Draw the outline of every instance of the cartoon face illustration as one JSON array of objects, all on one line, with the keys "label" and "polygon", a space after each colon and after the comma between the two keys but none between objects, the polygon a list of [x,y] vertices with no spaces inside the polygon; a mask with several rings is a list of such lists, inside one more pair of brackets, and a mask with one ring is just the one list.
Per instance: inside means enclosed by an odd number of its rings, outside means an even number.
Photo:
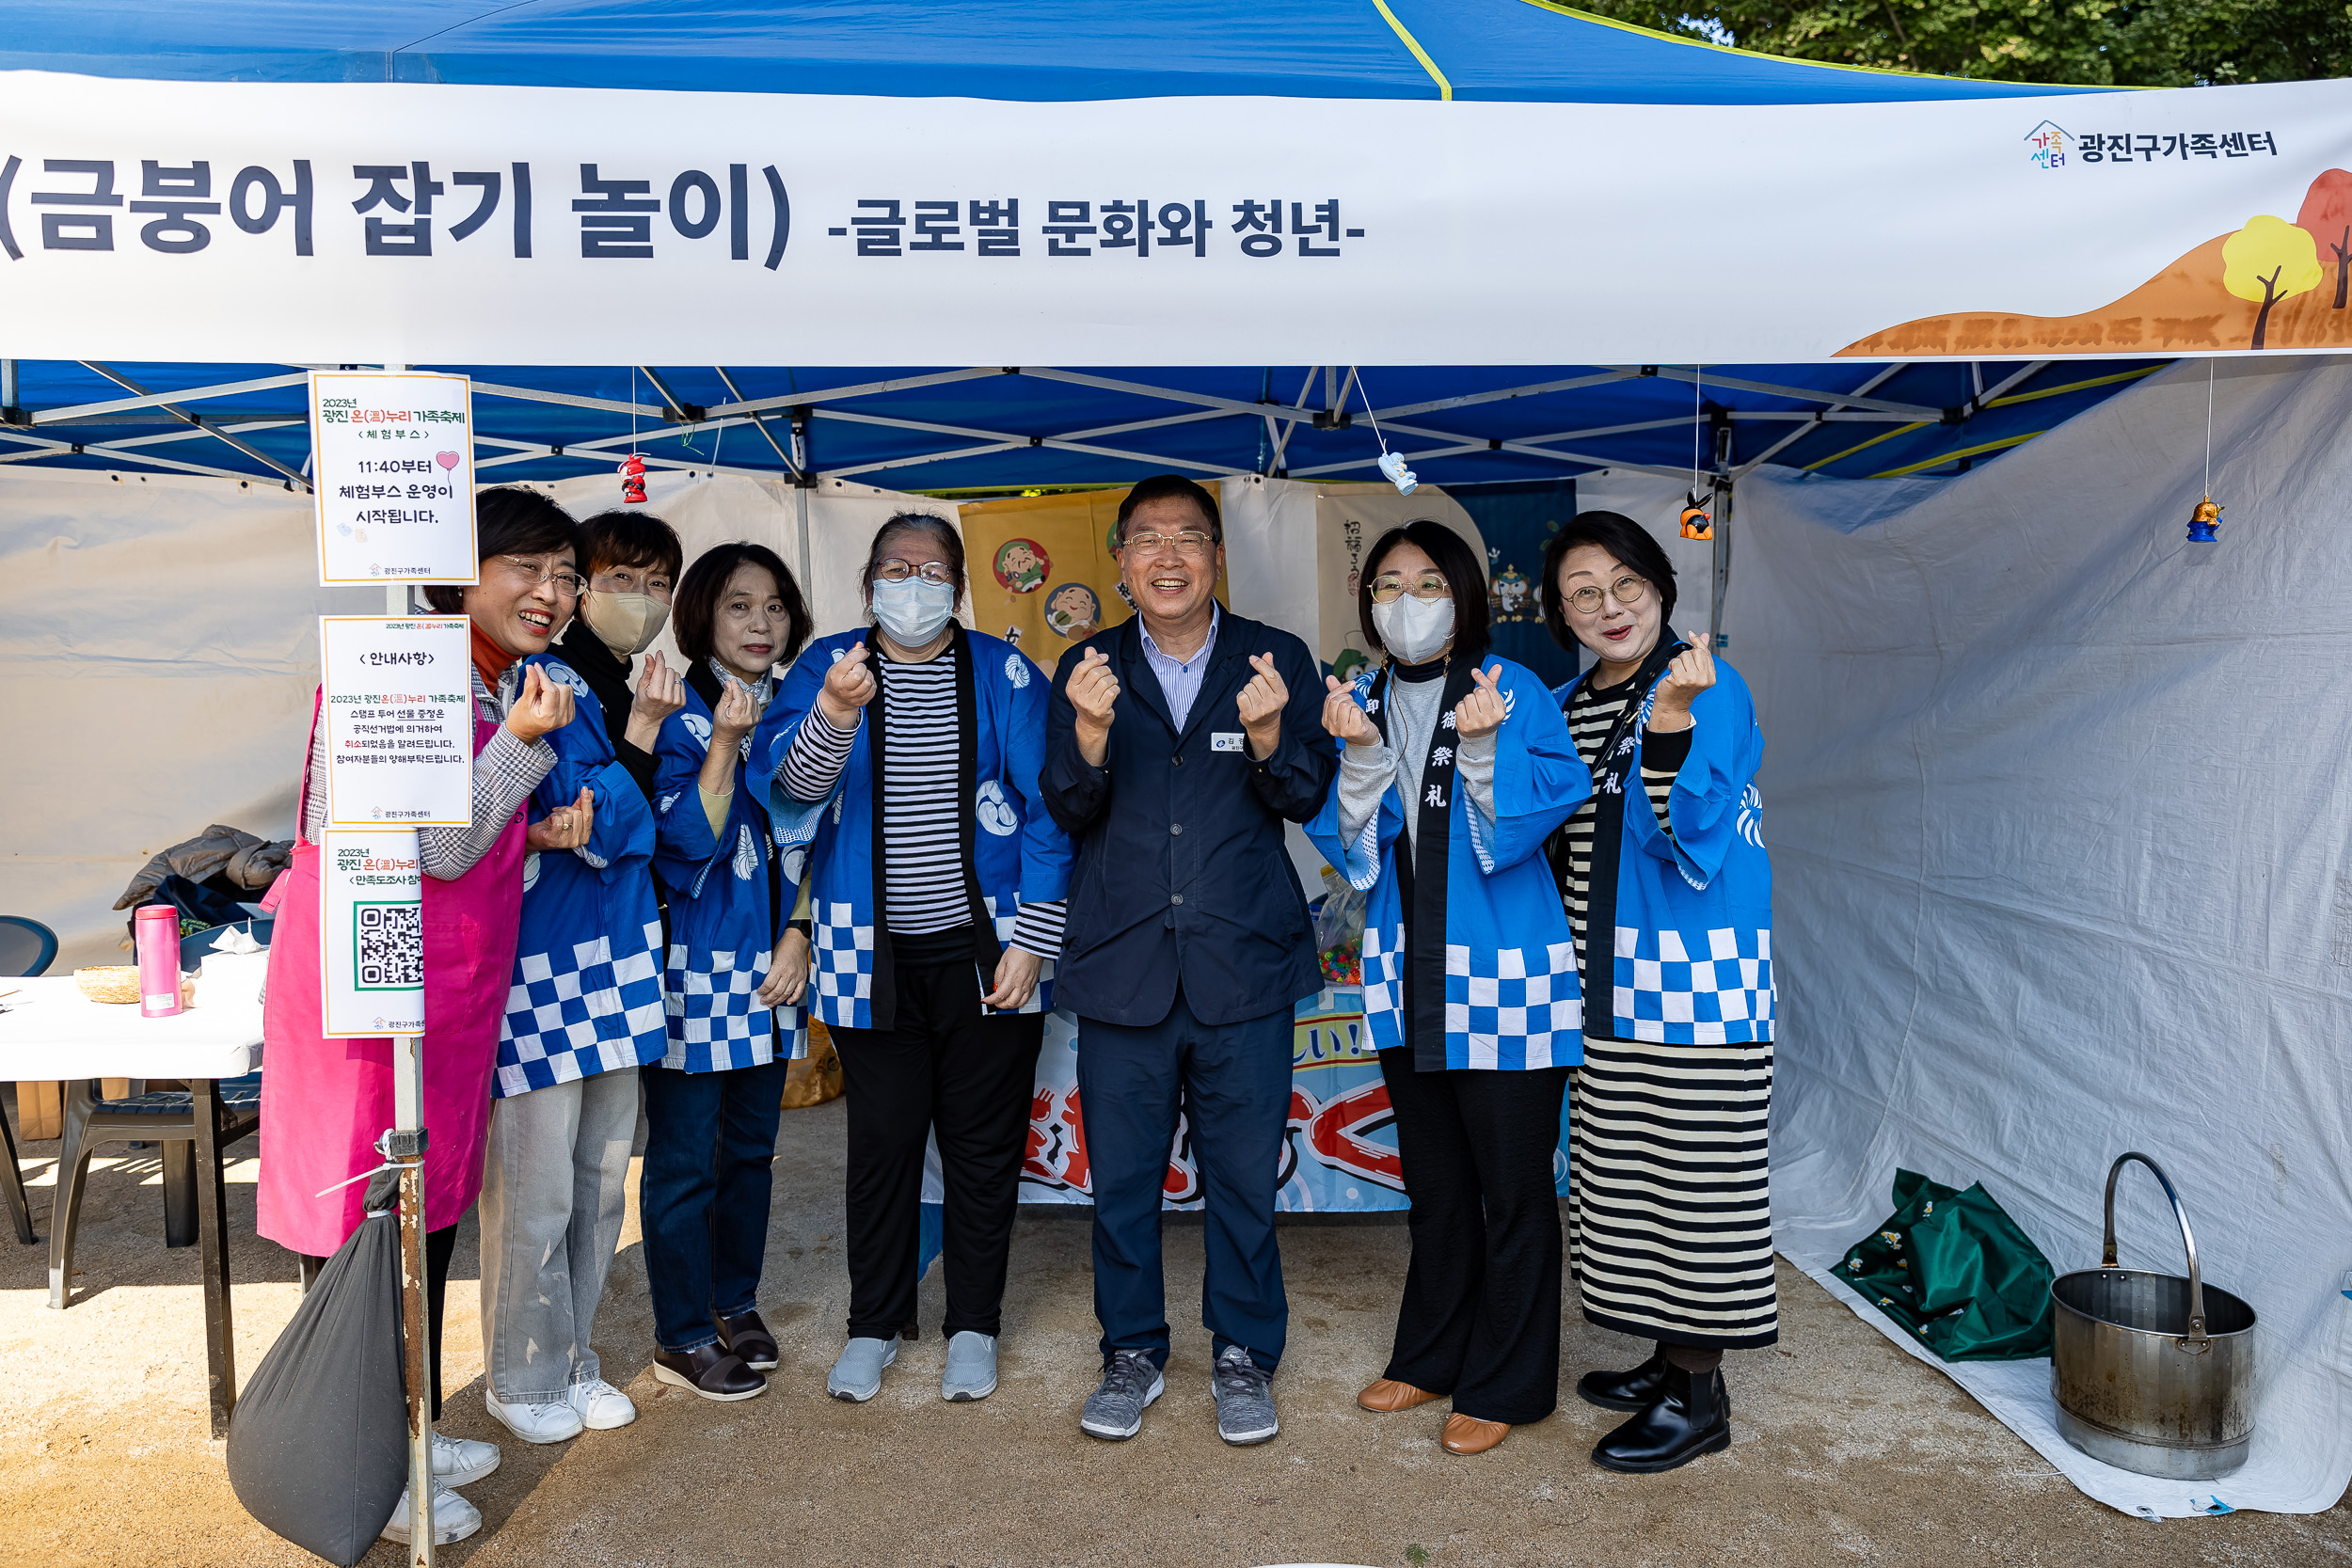
[{"label": "cartoon face illustration", "polygon": [[1051,562],[1044,549],[1034,541],[1016,537],[999,547],[993,561],[993,573],[1001,586],[1014,593],[1029,593],[1041,587],[1050,574]]},{"label": "cartoon face illustration", "polygon": [[1099,628],[1102,617],[1100,600],[1091,589],[1081,583],[1066,583],[1053,591],[1045,606],[1046,624],[1058,635],[1074,640],[1090,636]]},{"label": "cartoon face illustration", "polygon": [[1490,592],[1490,600],[1495,619],[1500,622],[1515,622],[1529,619],[1530,586],[1525,577],[1513,566],[1507,566],[1494,577]]},{"label": "cartoon face illustration", "polygon": [[1356,673],[1370,662],[1367,654],[1361,650],[1350,647],[1342,650],[1332,662],[1332,674],[1343,682],[1352,681]]}]

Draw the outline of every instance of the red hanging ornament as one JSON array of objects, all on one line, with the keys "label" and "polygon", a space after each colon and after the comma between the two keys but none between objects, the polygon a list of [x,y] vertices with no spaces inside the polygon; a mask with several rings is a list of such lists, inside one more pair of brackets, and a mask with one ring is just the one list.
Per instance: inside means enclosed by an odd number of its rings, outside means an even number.
[{"label": "red hanging ornament", "polygon": [[645,479],[645,466],[642,454],[631,452],[617,470],[622,477],[623,498],[625,504],[643,504],[646,500]]}]

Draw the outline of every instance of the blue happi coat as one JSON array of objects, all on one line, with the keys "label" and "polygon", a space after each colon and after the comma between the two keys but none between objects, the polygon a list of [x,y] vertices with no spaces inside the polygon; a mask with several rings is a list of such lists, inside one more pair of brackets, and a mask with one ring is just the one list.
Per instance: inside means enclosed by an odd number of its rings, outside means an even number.
[{"label": "blue happi coat", "polygon": [[[1479,664],[1498,675],[1508,716],[1496,736],[1492,821],[1471,802],[1468,790],[1437,783],[1444,760],[1433,754],[1454,747],[1452,700],[1444,704],[1424,766],[1424,788],[1408,803],[1391,781],[1373,820],[1349,843],[1340,838],[1340,782],[1335,779],[1319,816],[1306,828],[1309,838],[1367,899],[1362,952],[1363,1007],[1375,1048],[1413,1045],[1419,1068],[1527,1069],[1581,1063],[1582,1017],[1572,936],[1555,882],[1541,851],[1546,839],[1591,792],[1590,772],[1580,760],[1558,706],[1532,671],[1490,655]],[[1441,927],[1417,932],[1413,951],[1431,942],[1442,944],[1442,1013],[1432,997],[1416,994],[1413,1012],[1431,1026],[1416,1030],[1406,1011],[1407,906],[1396,859],[1410,850],[1403,813],[1440,809],[1446,825]],[[1375,703],[1375,674],[1366,670],[1356,678],[1356,694],[1393,746],[1399,738]],[[1434,868],[1429,815],[1422,815],[1417,870]],[[1420,972],[1434,977],[1440,972],[1433,954]],[[1437,911],[1423,888],[1413,907]],[[1431,1037],[1442,1022],[1442,1062]],[[1466,671],[1447,689],[1468,682]]]},{"label": "blue happi coat", "polygon": [[[872,705],[862,719],[841,776],[826,800],[807,803],[789,798],[777,772],[834,663],[869,634],[862,628],[812,642],[787,674],[753,746],[779,831],[815,838],[811,858],[815,1008],[830,1026],[873,1028],[878,863]],[[1044,754],[1049,686],[1047,676],[1008,641],[959,627],[971,681],[959,705],[969,717],[975,790],[968,841],[981,901],[999,944],[1010,942],[1020,905],[1064,899],[1074,848],[1044,807],[1038,785]],[[1020,1013],[1051,1010],[1054,962],[1041,963],[1038,985]],[[993,974],[980,976],[983,994],[995,987]]]},{"label": "blue happi coat", "polygon": [[712,732],[711,705],[690,680],[684,707],[665,720],[656,746],[655,868],[668,893],[672,937],[663,981],[670,1043],[661,1065],[693,1073],[764,1064],[774,1058],[771,1024],[787,1043],[787,1056],[800,1058],[807,1051],[803,1006],[767,1008],[755,994],[769,969],[782,920],[790,916],[805,855],[805,839],[782,844],[739,754],[726,821],[714,836],[696,787]]},{"label": "blue happi coat", "polygon": [[660,1061],[666,1048],[660,962],[660,928],[650,865],[655,837],[651,811],[635,781],[616,758],[598,701],[582,679],[553,655],[540,654],[509,670],[506,680],[519,684],[524,668],[534,665],[574,691],[574,718],[546,737],[558,761],[531,797],[527,814],[532,823],[576,802],[583,785],[595,800],[590,841],[575,850],[531,851],[524,861],[518,943],[499,1045],[493,1097],[507,1098],[601,1072]]},{"label": "blue happi coat", "polygon": [[[1662,830],[1638,782],[1639,752],[1625,791],[1622,832],[1612,846],[1596,839],[1594,875],[1598,884],[1614,849],[1613,912],[1603,925],[1597,884],[1588,902],[1588,941],[1614,930],[1609,1037],[1673,1043],[1749,1043],[1772,1040],[1775,1010],[1771,942],[1771,869],[1761,832],[1762,800],[1754,779],[1765,747],[1750,690],[1738,672],[1718,657],[1715,684],[1692,700],[1690,751],[1677,773],[1667,809],[1672,834]],[[1629,735],[1645,737],[1654,685]],[[1576,682],[1554,693],[1563,711]],[[1598,1037],[1604,1021],[1596,1013],[1587,1027]]]}]

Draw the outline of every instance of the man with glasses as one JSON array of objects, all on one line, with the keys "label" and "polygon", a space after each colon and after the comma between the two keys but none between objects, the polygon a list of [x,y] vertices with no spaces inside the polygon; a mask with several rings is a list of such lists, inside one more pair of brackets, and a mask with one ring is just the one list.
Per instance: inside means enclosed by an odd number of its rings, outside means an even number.
[{"label": "man with glasses", "polygon": [[1304,896],[1285,847],[1285,820],[1306,823],[1319,809],[1338,762],[1320,720],[1322,686],[1314,657],[1295,636],[1220,610],[1214,594],[1225,563],[1218,506],[1199,483],[1169,474],[1138,483],[1121,503],[1116,532],[1122,588],[1137,608],[1136,619],[1089,639],[1062,659],[1053,688],[1041,791],[1049,810],[1077,845],[1056,1000],[1080,1017],[1076,1071],[1093,1178],[1095,1298],[1105,1370],[1080,1422],[1087,1433],[1115,1441],[1135,1435],[1162,1386],[1170,1342],[1161,1263],[1160,1198],[1181,1117],[1206,1206],[1203,1323],[1212,1332],[1219,1435],[1235,1445],[1267,1441],[1279,1430],[1269,1384],[1286,1340],[1287,1312],[1273,1220],[1279,1151],[1288,1125],[1294,1004],[1321,987]]}]

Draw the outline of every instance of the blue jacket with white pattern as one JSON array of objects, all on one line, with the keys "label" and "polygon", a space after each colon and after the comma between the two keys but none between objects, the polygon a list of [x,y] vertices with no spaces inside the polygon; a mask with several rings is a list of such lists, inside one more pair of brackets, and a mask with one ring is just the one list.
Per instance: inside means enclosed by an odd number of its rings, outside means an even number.
[{"label": "blue jacket with white pattern", "polygon": [[[874,1028],[873,995],[877,960],[877,811],[870,715],[862,716],[844,768],[825,801],[794,800],[784,786],[781,767],[833,664],[869,635],[863,628],[817,640],[794,662],[753,739],[752,755],[779,833],[813,843],[811,857],[813,944],[812,1006],[830,1026]],[[1010,642],[959,627],[969,658],[975,790],[970,864],[998,944],[1009,942],[1020,905],[1058,901],[1066,897],[1073,851],[1070,840],[1041,804],[1038,783],[1045,748],[1048,677]],[[1047,960],[1023,1013],[1051,1010],[1054,961]],[[993,974],[981,975],[983,992],[994,988]]]},{"label": "blue jacket with white pattern", "polygon": [[727,816],[719,833],[713,834],[698,794],[698,780],[712,732],[711,708],[691,683],[682,708],[665,719],[656,746],[656,870],[667,889],[672,936],[663,983],[671,1043],[661,1065],[695,1073],[764,1064],[774,1057],[771,1023],[788,1043],[787,1056],[798,1058],[807,1051],[803,1008],[763,1006],[755,994],[768,971],[782,921],[795,901],[805,846],[771,843],[771,821],[739,757]]},{"label": "blue jacket with white pattern", "polygon": [[[1693,699],[1690,749],[1677,774],[1666,809],[1671,835],[1640,795],[1638,754],[1614,859],[1613,985],[1608,1019],[1588,1008],[1587,1034],[1622,1039],[1685,1044],[1755,1043],[1772,1040],[1776,1010],[1772,961],[1772,876],[1761,831],[1762,800],[1755,780],[1765,745],[1750,691],[1738,671],[1718,656],[1715,683]],[[1645,738],[1653,689],[1629,734]],[[1609,941],[1613,933],[1588,924],[1588,942]],[[1564,710],[1576,683],[1569,682],[1554,691]],[[1596,844],[1596,874],[1603,858]]]}]

